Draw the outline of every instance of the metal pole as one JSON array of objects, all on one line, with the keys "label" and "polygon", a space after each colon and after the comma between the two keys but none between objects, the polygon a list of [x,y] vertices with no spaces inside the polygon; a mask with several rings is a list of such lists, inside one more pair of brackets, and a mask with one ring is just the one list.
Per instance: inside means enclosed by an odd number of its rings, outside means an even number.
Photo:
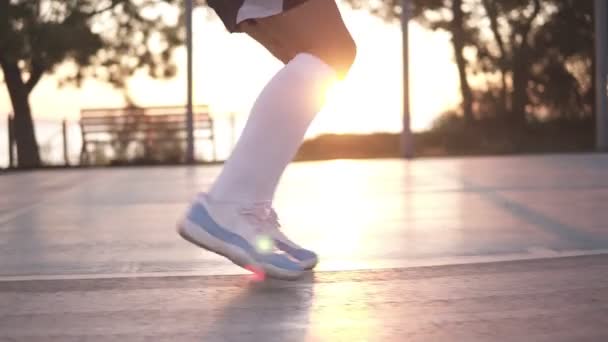
[{"label": "metal pole", "polygon": [[596,148],[600,151],[608,151],[608,2],[605,0],[595,0],[595,33],[596,39],[595,43],[596,61]]},{"label": "metal pole", "polygon": [[67,121],[63,119],[62,123],[63,151],[65,167],[70,165],[68,151],[68,138],[67,125]]},{"label": "metal pole", "polygon": [[14,140],[14,131],[12,114],[10,113],[9,112],[8,118],[8,122],[7,126],[8,130],[8,148],[9,164],[9,168],[13,168],[15,166],[14,163],[14,148],[13,144]]},{"label": "metal pole", "polygon": [[401,152],[403,157],[409,159],[414,157],[414,147],[413,138],[410,125],[410,110],[409,63],[409,30],[408,26],[410,18],[411,5],[409,0],[402,0],[401,5],[402,10],[401,14],[401,18],[403,42],[403,125],[401,137]]},{"label": "metal pole", "polygon": [[187,49],[187,106],[186,110],[187,120],[187,144],[186,157],[188,163],[194,163],[194,138],[192,93],[193,91],[193,78],[192,76],[193,72],[192,49],[193,34],[192,29],[192,22],[193,0],[185,0],[185,15],[186,21],[187,43],[186,41]]}]

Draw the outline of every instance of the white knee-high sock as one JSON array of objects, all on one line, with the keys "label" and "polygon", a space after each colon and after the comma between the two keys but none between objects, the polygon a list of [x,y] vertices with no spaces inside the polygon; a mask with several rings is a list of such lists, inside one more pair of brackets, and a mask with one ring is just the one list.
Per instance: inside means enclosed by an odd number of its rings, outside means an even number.
[{"label": "white knee-high sock", "polygon": [[256,101],[240,138],[235,148],[209,193],[210,197],[215,200],[248,203],[271,201],[281,176],[287,166],[294,157],[310,124],[323,104],[326,88],[335,76],[334,70],[320,59],[310,54],[301,53],[284,66],[267,84]]}]

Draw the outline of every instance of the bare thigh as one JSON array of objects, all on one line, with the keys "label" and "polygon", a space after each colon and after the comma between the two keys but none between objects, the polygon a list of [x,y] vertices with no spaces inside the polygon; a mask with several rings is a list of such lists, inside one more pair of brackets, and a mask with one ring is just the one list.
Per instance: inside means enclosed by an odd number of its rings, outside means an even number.
[{"label": "bare thigh", "polygon": [[342,19],[341,15],[334,0],[310,0],[283,13],[269,17],[246,21],[240,24],[239,29],[246,33],[263,45],[277,58],[286,63],[299,53],[310,53],[321,59],[326,63],[331,66],[342,76],[347,73],[354,60],[356,52],[356,46]]}]

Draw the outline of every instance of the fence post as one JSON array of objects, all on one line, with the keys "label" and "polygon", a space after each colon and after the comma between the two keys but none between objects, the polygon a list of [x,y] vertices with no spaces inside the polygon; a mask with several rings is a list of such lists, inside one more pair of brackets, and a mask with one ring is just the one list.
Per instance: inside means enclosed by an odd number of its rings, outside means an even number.
[{"label": "fence post", "polygon": [[596,65],[596,110],[596,147],[598,151],[608,151],[608,83],[608,44],[605,39],[608,39],[608,5],[606,0],[595,0],[595,5],[594,9],[595,15],[595,31],[596,39],[595,43]]},{"label": "fence post", "polygon": [[185,0],[186,28],[186,36],[187,58],[187,101],[186,112],[187,142],[186,159],[188,164],[195,163],[194,127],[193,116],[193,60],[192,56],[193,50],[192,46],[193,40],[192,15],[193,9],[193,0]]},{"label": "fence post", "polygon": [[7,129],[8,127],[8,144],[9,168],[13,168],[15,166],[14,163],[14,147],[13,149],[14,141],[14,135],[13,118],[11,113],[9,113],[8,118]]},{"label": "fence post", "polygon": [[63,119],[62,123],[63,151],[65,167],[70,165],[68,149],[68,140],[67,123],[66,119]]}]

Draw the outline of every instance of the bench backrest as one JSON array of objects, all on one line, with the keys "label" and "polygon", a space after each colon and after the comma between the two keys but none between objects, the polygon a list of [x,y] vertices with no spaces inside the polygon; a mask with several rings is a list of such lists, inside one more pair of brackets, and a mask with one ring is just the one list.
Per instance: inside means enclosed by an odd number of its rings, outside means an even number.
[{"label": "bench backrest", "polygon": [[[120,108],[98,109],[86,109],[81,111],[80,123],[83,139],[107,140],[116,135],[126,135],[133,139],[140,137],[148,139],[156,137],[157,138],[164,134],[173,137],[184,137],[186,133],[187,121],[184,107],[149,107],[147,108]],[[198,106],[193,108],[193,125],[195,130],[205,130],[208,136],[212,136],[213,122],[206,106]]]}]

